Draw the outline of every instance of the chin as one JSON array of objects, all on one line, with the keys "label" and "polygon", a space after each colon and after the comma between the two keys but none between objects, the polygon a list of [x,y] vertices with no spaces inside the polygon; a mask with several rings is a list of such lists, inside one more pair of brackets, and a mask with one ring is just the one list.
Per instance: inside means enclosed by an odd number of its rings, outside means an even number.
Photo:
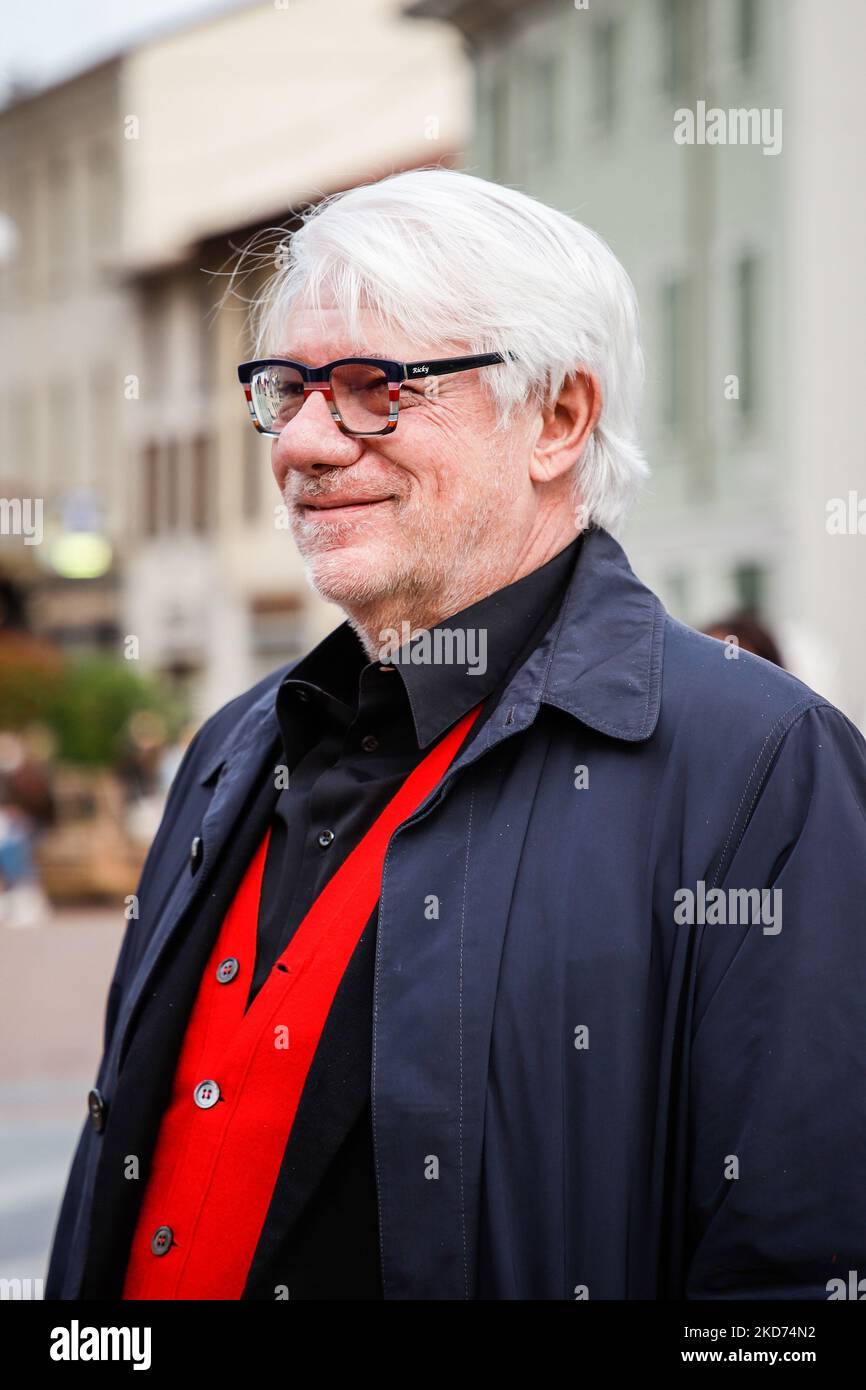
[{"label": "chin", "polygon": [[389,564],[377,546],[344,545],[306,557],[308,577],[315,590],[327,601],[339,604],[363,604],[378,600],[392,591],[395,567],[393,563]]}]

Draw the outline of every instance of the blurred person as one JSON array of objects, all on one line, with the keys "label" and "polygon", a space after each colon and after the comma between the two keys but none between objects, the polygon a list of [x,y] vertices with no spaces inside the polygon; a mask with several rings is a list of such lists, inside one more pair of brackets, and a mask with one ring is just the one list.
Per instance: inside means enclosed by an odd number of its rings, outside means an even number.
[{"label": "blurred person", "polygon": [[182,727],[177,736],[166,744],[162,751],[157,770],[157,784],[163,799],[167,797],[186,750],[197,730],[193,724],[189,723]]},{"label": "blurred person", "polygon": [[636,425],[643,366],[633,285],[607,246],[587,228],[524,194],[460,173],[436,169],[408,172],[328,198],[307,214],[255,310],[256,358],[238,369],[255,427],[272,437],[272,473],[312,586],[347,618],[306,656],[285,665],[209,718],[187,747],[148,857],[106,1004],[105,1047],[55,1233],[45,1296],[64,1299],[824,1299],[833,1274],[866,1266],[866,1206],[862,1178],[866,861],[866,743],[840,711],[791,676],[746,652],[729,662],[717,643],[670,618],[614,540],[646,470]]},{"label": "blurred person", "polygon": [[732,638],[736,638],[739,648],[751,652],[784,669],[785,665],[775,639],[770,631],[755,614],[747,611],[711,623],[702,629],[705,635],[712,637],[723,642],[730,642]]},{"label": "blurred person", "polygon": [[127,724],[118,770],[123,786],[125,827],[135,841],[144,844],[149,843],[156,833],[164,810],[165,792],[161,782],[161,768],[166,746],[167,732],[164,719],[154,711],[141,709],[133,713]]},{"label": "blurred person", "polygon": [[34,856],[35,842],[40,830],[54,822],[54,804],[50,781],[45,768],[30,754],[24,738],[18,733],[4,732],[0,734],[0,924],[13,927],[27,927],[47,924],[50,912],[48,901],[39,883]]}]

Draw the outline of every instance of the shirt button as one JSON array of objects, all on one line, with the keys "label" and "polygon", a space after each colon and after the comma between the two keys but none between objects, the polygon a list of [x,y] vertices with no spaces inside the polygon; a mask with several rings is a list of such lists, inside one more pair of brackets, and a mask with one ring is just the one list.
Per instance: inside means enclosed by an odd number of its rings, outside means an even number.
[{"label": "shirt button", "polygon": [[164,1225],[157,1228],[151,1240],[151,1249],[155,1256],[160,1256],[166,1254],[173,1242],[173,1231],[169,1226]]},{"label": "shirt button", "polygon": [[197,835],[192,839],[190,850],[189,860],[191,872],[195,874],[200,866],[203,855],[203,841],[201,837]]},{"label": "shirt button", "polygon": [[93,1088],[88,1094],[88,1112],[93,1129],[98,1133],[104,1129],[105,1121],[106,1105],[100,1090]]},{"label": "shirt button", "polygon": [[373,734],[366,734],[361,741],[361,746],[364,751],[369,752],[375,751],[379,746],[379,740]]},{"label": "shirt button", "polygon": [[233,957],[229,957],[221,961],[216,970],[216,978],[219,983],[224,984],[228,983],[235,978],[239,970],[239,963],[237,959]]},{"label": "shirt button", "polygon": [[205,1080],[198,1084],[194,1091],[194,1101],[199,1108],[206,1109],[212,1108],[220,1099],[220,1090],[218,1084],[212,1080]]},{"label": "shirt button", "polygon": [[321,847],[326,848],[332,843],[335,837],[334,832],[329,829],[321,832],[318,836],[318,842]]}]

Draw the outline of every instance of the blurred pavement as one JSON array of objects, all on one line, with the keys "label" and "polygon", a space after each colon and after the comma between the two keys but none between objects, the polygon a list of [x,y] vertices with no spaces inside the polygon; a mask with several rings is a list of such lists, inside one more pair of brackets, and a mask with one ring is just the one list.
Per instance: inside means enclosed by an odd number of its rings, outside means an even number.
[{"label": "blurred pavement", "polygon": [[23,929],[0,928],[0,1278],[44,1278],[53,1230],[72,1156],[86,1115],[86,1095],[93,1083],[101,1054],[105,1000],[126,922],[121,911],[99,907],[55,910],[48,925]]}]

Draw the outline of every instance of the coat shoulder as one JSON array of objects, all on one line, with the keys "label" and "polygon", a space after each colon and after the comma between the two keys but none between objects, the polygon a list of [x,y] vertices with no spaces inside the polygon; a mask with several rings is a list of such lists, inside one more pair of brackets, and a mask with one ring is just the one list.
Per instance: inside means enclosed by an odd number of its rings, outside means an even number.
[{"label": "coat shoulder", "polygon": [[729,729],[747,737],[749,731],[765,732],[777,722],[819,706],[835,709],[830,702],[792,674],[759,656],[690,628],[665,614],[662,722],[696,721],[705,736],[713,737]]}]

